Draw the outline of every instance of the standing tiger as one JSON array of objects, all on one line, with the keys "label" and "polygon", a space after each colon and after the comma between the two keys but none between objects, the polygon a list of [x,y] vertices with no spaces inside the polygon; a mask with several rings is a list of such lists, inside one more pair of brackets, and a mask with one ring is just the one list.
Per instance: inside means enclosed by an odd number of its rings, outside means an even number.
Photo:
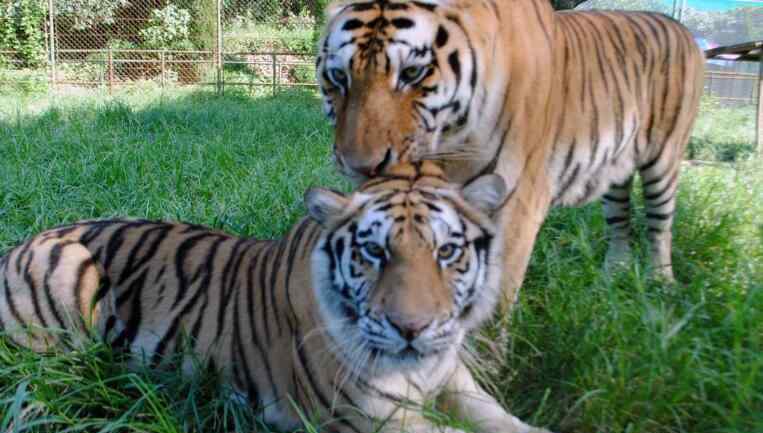
[{"label": "standing tiger", "polygon": [[477,384],[459,356],[465,334],[489,316],[500,294],[500,233],[492,215],[509,192],[499,175],[484,175],[462,189],[445,181],[439,168],[429,163],[397,167],[384,177],[371,180],[348,197],[321,188],[306,193],[306,206],[312,218],[303,219],[282,240],[266,241],[239,238],[195,225],[139,220],[86,221],[46,231],[17,247],[0,259],[0,330],[15,343],[41,351],[56,346],[75,346],[89,328],[118,348],[126,348],[138,359],[161,365],[174,353],[183,357],[188,349],[215,365],[240,394],[262,409],[265,421],[286,432],[300,427],[299,410],[316,414],[331,432],[461,432],[434,426],[416,410],[435,396],[476,424],[478,433],[546,432],[526,425],[508,413]]},{"label": "standing tiger", "polygon": [[505,237],[504,308],[515,302],[538,231],[551,206],[580,205],[602,197],[610,235],[607,264],[622,262],[630,257],[630,192],[633,175],[638,171],[644,191],[652,267],[656,275],[672,282],[671,233],[680,163],[697,112],[702,89],[704,58],[688,30],[665,15],[645,12],[590,11],[554,12],[548,0],[360,0],[336,2],[328,8],[326,31],[320,43],[316,69],[327,114],[335,126],[334,158],[341,171],[354,179],[364,179],[399,161],[440,160],[450,180],[463,183],[489,172],[503,176],[511,191],[499,214]]}]

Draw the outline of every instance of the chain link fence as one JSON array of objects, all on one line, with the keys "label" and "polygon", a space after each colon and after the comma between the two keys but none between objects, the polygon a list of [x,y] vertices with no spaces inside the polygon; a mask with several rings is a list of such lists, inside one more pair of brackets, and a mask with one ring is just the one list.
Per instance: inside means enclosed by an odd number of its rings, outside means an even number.
[{"label": "chain link fence", "polygon": [[[325,0],[0,0],[0,84],[56,87],[70,86],[115,87],[149,81],[162,86],[179,85],[199,85],[212,86],[221,91],[230,86],[243,86],[252,90],[264,87],[274,91],[287,86],[314,86],[313,52]],[[701,10],[700,0],[587,0],[578,9],[598,8],[654,10],[679,16],[690,29],[703,49],[763,38],[763,7],[734,7],[724,10],[709,11]],[[706,93],[730,104],[751,104],[758,99],[756,65],[716,59],[709,62]]]},{"label": "chain link fence", "polygon": [[[763,40],[763,2],[756,0],[588,0],[576,8],[580,10],[600,9],[647,10],[659,12],[672,16],[683,23],[692,33],[698,45],[704,50],[758,40]],[[709,60],[706,66],[705,95],[710,96],[726,105],[737,106],[754,105],[758,99],[759,80],[758,65],[752,62],[736,62],[733,57]]]},{"label": "chain link fence", "polygon": [[221,90],[228,86],[267,87],[275,91],[286,86],[314,86],[313,48],[316,40],[317,21],[322,11],[318,0],[4,0],[0,10],[0,84],[44,84],[52,87],[67,86],[113,87],[150,81],[161,86],[178,85],[207,85]]}]

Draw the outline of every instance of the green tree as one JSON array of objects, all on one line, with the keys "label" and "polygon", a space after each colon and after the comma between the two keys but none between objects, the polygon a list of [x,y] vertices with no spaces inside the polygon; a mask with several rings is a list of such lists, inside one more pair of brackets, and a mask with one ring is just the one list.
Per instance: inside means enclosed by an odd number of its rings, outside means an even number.
[{"label": "green tree", "polygon": [[6,50],[15,51],[17,59],[21,61],[21,66],[35,67],[41,65],[45,59],[45,43],[44,24],[46,16],[46,9],[41,0],[17,0],[0,6],[0,50]]},{"label": "green tree", "polygon": [[557,10],[562,10],[573,9],[579,5],[586,2],[588,0],[550,0],[554,9]]},{"label": "green tree", "polygon": [[115,15],[118,9],[129,4],[129,0],[55,0],[54,5],[56,15],[68,16],[72,18],[74,23],[73,28],[80,30],[85,30],[100,24],[113,24],[115,19]]}]

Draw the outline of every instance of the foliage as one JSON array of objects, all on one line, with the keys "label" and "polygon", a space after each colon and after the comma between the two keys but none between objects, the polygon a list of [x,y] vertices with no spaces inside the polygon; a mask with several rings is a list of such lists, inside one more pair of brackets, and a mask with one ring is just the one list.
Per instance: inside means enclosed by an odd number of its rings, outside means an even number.
[{"label": "foliage", "polygon": [[687,150],[687,158],[714,161],[738,161],[747,159],[755,155],[755,142],[754,107],[751,105],[739,107],[727,106],[722,106],[720,102],[710,97],[705,97],[702,101],[699,116],[695,124],[694,131]]},{"label": "foliage", "polygon": [[[727,45],[754,40],[763,39],[763,8],[757,7],[739,8],[723,11],[706,11],[695,9],[687,6],[682,13],[681,22],[697,36],[705,37],[720,45]],[[645,10],[670,14],[673,9],[668,3],[657,0],[587,0],[577,8],[581,10],[598,9]]]},{"label": "foliage", "polygon": [[664,13],[670,13],[671,9],[666,3],[659,0],[588,0],[576,8],[580,10],[601,9],[624,10],[654,11]]},{"label": "foliage", "polygon": [[573,9],[579,5],[587,1],[588,0],[550,0],[552,7],[556,10],[562,10]]},{"label": "foliage", "polygon": [[129,5],[129,0],[56,0],[55,3],[56,14],[71,17],[73,20],[73,28],[79,30],[85,30],[100,24],[113,24],[115,19],[115,15],[118,9]]},{"label": "foliage", "polygon": [[181,0],[174,3],[179,7],[188,10],[191,14],[191,22],[189,30],[189,39],[198,50],[213,50],[216,44],[217,10],[215,1],[205,0]]},{"label": "foliage", "polygon": [[719,45],[728,45],[755,40],[763,39],[763,7],[740,8],[722,12],[714,11],[699,12],[688,8],[684,13],[684,24],[694,32],[711,40]]},{"label": "foliage", "polygon": [[14,95],[18,94],[29,95],[39,95],[48,90],[49,77],[47,71],[43,68],[25,68],[21,69],[11,68],[4,68],[0,61],[0,90],[0,94],[9,94]]},{"label": "foliage", "polygon": [[311,27],[300,28],[291,26],[285,26],[266,24],[254,24],[250,21],[243,19],[233,20],[225,33],[225,50],[229,52],[266,52],[271,51],[301,53],[314,53],[313,31]]},{"label": "foliage", "polygon": [[46,15],[45,5],[39,0],[17,0],[3,4],[0,8],[0,50],[8,50],[15,51],[21,67],[38,67],[45,61],[45,37],[44,30]]},{"label": "foliage", "polygon": [[148,25],[139,32],[146,47],[154,49],[184,49],[193,48],[189,38],[190,34],[191,14],[187,9],[179,8],[172,4],[170,4],[161,9],[155,9],[151,11],[151,16]]}]

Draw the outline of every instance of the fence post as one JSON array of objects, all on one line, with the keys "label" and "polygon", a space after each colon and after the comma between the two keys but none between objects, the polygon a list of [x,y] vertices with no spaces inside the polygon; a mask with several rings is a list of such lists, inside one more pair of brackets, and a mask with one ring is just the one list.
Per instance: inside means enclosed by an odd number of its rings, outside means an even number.
[{"label": "fence post", "polygon": [[275,96],[277,91],[277,81],[276,83],[277,75],[277,62],[276,55],[275,53],[271,53],[272,61],[272,92],[273,96]]},{"label": "fence post", "polygon": [[223,67],[223,44],[222,11],[222,0],[216,0],[216,56],[215,60],[216,66],[216,90],[219,95],[223,93],[224,80]]},{"label": "fence post", "polygon": [[50,88],[54,90],[57,79],[56,51],[55,36],[55,17],[54,0],[48,0],[49,26],[48,24],[49,32],[49,51],[50,73]]},{"label": "fence post", "polygon": [[111,95],[113,91],[114,72],[113,55],[113,49],[109,47],[108,52],[108,84],[109,94]]},{"label": "fence post", "polygon": [[161,74],[160,79],[160,85],[163,90],[165,86],[165,81],[166,59],[166,49],[162,49],[161,53],[160,54],[160,64],[161,69],[160,74]]},{"label": "fence post", "polygon": [[761,51],[759,55],[758,91],[757,112],[756,136],[758,156],[763,158],[763,47],[761,47]]}]

